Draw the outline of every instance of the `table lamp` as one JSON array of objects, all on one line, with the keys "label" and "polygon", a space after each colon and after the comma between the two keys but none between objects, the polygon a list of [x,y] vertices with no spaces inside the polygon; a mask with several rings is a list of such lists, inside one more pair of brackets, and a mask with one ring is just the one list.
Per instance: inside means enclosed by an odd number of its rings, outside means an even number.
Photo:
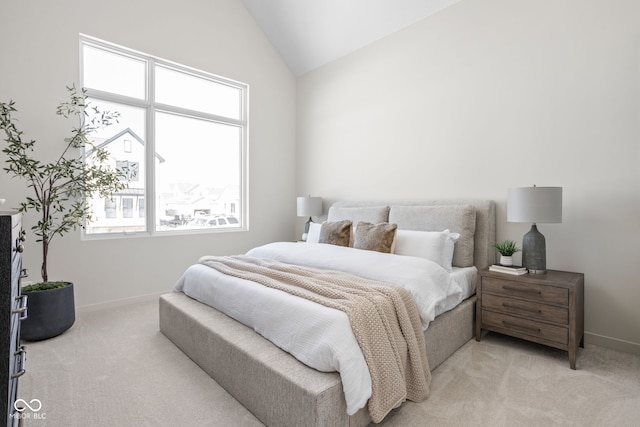
[{"label": "table lamp", "polygon": [[305,224],[304,231],[302,235],[302,240],[306,241],[309,229],[309,225],[313,221],[311,217],[313,216],[317,216],[322,214],[322,198],[320,197],[302,196],[304,197],[297,197],[297,216],[302,217],[310,217]]},{"label": "table lamp", "polygon": [[546,273],[546,246],[545,237],[537,230],[537,223],[562,223],[562,187],[525,187],[509,189],[507,204],[507,222],[524,222],[533,223],[530,231],[524,235],[522,246],[522,265],[528,269],[530,273],[539,274]]}]

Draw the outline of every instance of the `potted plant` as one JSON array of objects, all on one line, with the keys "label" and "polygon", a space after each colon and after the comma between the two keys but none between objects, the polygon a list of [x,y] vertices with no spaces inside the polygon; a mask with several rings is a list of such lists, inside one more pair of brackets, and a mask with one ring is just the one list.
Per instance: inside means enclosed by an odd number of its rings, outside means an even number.
[{"label": "potted plant", "polygon": [[119,170],[109,167],[109,152],[96,146],[88,139],[90,134],[117,121],[118,113],[104,112],[89,106],[85,89],[79,90],[68,86],[69,99],[58,106],[56,114],[67,119],[77,120],[79,125],[71,130],[71,137],[64,139],[59,157],[49,162],[43,162],[32,156],[37,141],[23,139],[23,132],[17,129],[12,113],[17,111],[14,101],[0,103],[0,129],[4,131],[7,145],[2,151],[7,157],[5,170],[15,177],[23,178],[33,191],[33,196],[20,203],[18,210],[23,213],[34,211],[40,218],[31,228],[41,246],[42,261],[41,268],[42,282],[23,288],[23,292],[28,295],[27,316],[21,326],[21,338],[27,340],[42,340],[61,334],[73,325],[75,318],[73,284],[66,281],[49,281],[48,270],[48,254],[53,237],[62,236],[91,220],[91,213],[88,198],[97,194],[104,198],[111,197],[113,193],[126,188],[128,184],[123,178],[126,171]]},{"label": "potted plant", "polygon": [[501,255],[499,264],[507,266],[512,266],[513,262],[512,255],[521,250],[517,247],[515,241],[511,240],[505,240],[495,244],[494,247]]}]

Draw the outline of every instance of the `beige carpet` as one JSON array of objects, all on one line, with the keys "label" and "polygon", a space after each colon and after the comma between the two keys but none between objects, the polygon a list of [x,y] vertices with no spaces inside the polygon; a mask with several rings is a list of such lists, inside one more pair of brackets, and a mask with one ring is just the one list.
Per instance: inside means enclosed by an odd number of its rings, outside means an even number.
[{"label": "beige carpet", "polygon": [[[27,372],[20,380],[19,397],[37,407],[36,398],[41,404],[40,411],[24,411],[24,426],[258,426],[262,424],[212,380],[158,331],[157,301],[79,315],[73,328],[61,336],[44,342],[27,343]],[[386,426],[640,426],[640,357],[589,345],[578,352],[577,371],[570,370],[565,352],[490,333],[479,343],[471,340],[434,372],[431,397],[423,403],[406,403],[382,422]]]}]

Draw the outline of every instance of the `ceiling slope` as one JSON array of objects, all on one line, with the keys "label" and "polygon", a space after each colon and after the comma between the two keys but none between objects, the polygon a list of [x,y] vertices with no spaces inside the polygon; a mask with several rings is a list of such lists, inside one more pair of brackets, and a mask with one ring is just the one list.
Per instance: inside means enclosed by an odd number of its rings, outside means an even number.
[{"label": "ceiling slope", "polygon": [[456,3],[461,0],[243,0],[244,4],[295,75],[299,76],[328,63],[427,17],[446,7]]}]

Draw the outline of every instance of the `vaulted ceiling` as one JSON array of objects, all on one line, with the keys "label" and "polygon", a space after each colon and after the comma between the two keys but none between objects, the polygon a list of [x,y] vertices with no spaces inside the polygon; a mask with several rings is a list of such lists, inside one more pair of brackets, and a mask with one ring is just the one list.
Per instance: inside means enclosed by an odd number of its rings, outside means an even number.
[{"label": "vaulted ceiling", "polygon": [[418,21],[461,0],[243,0],[245,5],[294,74],[299,76],[369,44]]}]

